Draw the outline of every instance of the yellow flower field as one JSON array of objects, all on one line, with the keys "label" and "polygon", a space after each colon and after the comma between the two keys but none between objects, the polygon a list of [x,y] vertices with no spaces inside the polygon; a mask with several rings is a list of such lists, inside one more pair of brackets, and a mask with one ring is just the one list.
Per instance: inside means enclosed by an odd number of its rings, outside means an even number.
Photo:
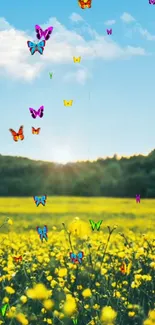
[{"label": "yellow flower field", "polygon": [[[0,198],[0,305],[8,304],[8,308],[5,316],[0,315],[0,324],[11,325],[41,325],[45,324],[66,325],[76,324],[85,325],[155,325],[155,238],[154,234],[155,224],[155,200],[143,200],[138,204],[132,199],[89,198],[49,197],[45,206],[36,207],[32,198]],[[48,228],[48,241],[41,242],[36,229],[37,226],[43,227],[46,224]],[[84,256],[81,264],[73,264],[70,258],[70,252],[78,253],[80,251],[84,252]],[[88,219],[95,221],[103,220],[99,231],[92,229]],[[17,262],[14,257],[22,257],[22,261]]]}]

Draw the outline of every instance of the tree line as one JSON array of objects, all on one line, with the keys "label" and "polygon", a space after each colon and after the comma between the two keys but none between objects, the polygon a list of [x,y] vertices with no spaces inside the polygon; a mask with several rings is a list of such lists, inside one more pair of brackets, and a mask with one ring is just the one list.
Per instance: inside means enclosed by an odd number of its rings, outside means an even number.
[{"label": "tree line", "polygon": [[129,158],[123,157],[119,160],[116,154],[111,158],[104,159],[100,158],[93,162],[87,161],[72,163],[68,163],[64,165],[50,162],[34,161],[27,158],[6,156],[0,155],[0,196],[24,196],[45,195],[84,196],[88,197],[89,196],[122,197],[135,197],[136,194],[140,194],[144,198],[155,198],[155,149],[147,156],[140,155],[131,157]]}]

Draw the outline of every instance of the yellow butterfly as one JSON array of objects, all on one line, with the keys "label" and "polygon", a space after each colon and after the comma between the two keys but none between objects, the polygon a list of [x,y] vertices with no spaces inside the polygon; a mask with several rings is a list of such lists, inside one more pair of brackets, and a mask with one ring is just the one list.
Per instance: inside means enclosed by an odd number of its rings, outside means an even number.
[{"label": "yellow butterfly", "polygon": [[81,57],[73,57],[74,64],[75,63],[80,63],[81,61]]},{"label": "yellow butterfly", "polygon": [[64,106],[72,106],[73,102],[73,100],[68,100],[70,101],[64,100],[63,103],[64,101]]}]

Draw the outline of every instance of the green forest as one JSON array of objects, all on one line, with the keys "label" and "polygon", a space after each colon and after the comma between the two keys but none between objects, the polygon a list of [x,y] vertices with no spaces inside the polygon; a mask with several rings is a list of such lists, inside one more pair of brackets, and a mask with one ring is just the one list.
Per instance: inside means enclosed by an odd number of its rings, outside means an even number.
[{"label": "green forest", "polygon": [[116,154],[111,158],[102,159],[102,158],[92,162],[88,161],[72,163],[68,163],[64,165],[50,162],[36,161],[27,158],[6,156],[0,155],[0,196],[24,196],[45,195],[84,196],[126,197],[135,197],[136,194],[140,194],[144,198],[155,198],[155,149],[147,156],[140,155],[129,157],[123,157],[119,160]]}]

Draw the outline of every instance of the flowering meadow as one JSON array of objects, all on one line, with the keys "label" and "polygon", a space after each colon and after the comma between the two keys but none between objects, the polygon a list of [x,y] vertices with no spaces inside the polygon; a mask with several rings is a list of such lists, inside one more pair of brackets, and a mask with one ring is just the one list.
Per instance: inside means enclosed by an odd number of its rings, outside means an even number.
[{"label": "flowering meadow", "polygon": [[[66,325],[76,324],[81,325],[155,325],[155,238],[154,234],[155,224],[155,200],[141,200],[141,204],[137,204],[134,199],[89,198],[49,197],[45,206],[36,207],[32,198],[0,198],[0,306],[9,304],[5,316],[0,315],[0,324],[11,325],[41,325],[45,324]],[[46,224],[48,228],[48,241],[41,241],[36,230],[37,226],[43,227]],[[84,252],[84,256],[81,264],[73,263],[70,258],[70,252],[78,253],[80,251]],[[103,220],[99,231],[92,230],[89,219],[96,221]],[[16,261],[15,257],[22,256],[22,260]]]}]

